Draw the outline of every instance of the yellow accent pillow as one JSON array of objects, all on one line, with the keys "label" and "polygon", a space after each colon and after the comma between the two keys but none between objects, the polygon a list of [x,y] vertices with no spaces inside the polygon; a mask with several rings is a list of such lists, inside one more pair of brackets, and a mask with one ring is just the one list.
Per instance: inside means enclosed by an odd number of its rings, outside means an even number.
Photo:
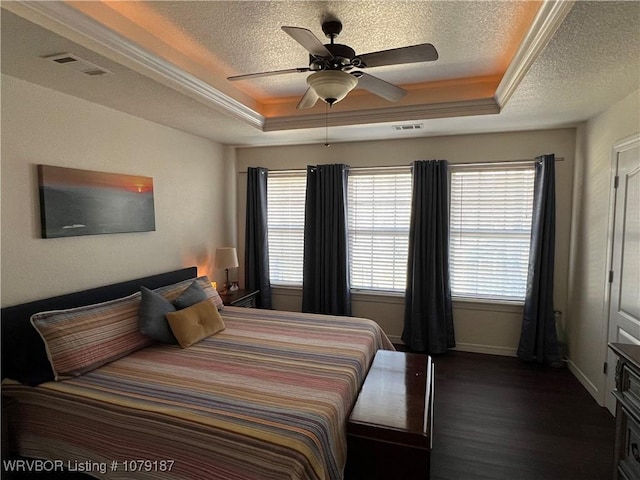
[{"label": "yellow accent pillow", "polygon": [[210,301],[204,300],[189,307],[175,312],[166,313],[166,317],[172,331],[178,342],[182,348],[186,348],[208,337],[225,329],[224,322],[217,309]]}]

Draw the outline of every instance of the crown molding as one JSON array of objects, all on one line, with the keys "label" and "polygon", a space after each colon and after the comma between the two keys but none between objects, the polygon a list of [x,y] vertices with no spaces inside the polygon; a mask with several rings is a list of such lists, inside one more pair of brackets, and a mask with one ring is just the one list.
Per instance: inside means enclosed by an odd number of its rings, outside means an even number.
[{"label": "crown molding", "polygon": [[500,113],[500,108],[493,97],[483,99],[405,106],[379,108],[354,111],[332,112],[327,116],[323,113],[300,116],[277,117],[267,118],[263,128],[266,132],[275,131],[332,126],[358,125],[452,117],[495,114]]},{"label": "crown molding", "polygon": [[[23,0],[15,2],[3,2],[3,8],[7,8],[14,13],[47,28],[52,26],[51,22],[80,35],[82,37],[96,43],[122,58],[135,70],[159,81],[168,87],[186,94],[200,102],[214,107],[261,130],[265,120],[264,116],[182,69],[142,48],[104,25],[60,1],[44,1]],[[64,36],[57,27],[56,32]]]},{"label": "crown molding", "polygon": [[520,44],[501,81],[496,90],[495,98],[500,108],[504,107],[534,62],[547,45],[575,3],[575,0],[545,0],[538,12],[529,30]]}]

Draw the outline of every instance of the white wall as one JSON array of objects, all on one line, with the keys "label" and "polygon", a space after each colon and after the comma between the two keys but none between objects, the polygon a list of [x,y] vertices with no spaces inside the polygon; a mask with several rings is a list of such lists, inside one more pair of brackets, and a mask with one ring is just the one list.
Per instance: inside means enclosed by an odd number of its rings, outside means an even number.
[{"label": "white wall", "polygon": [[605,377],[603,373],[603,363],[605,359],[608,315],[606,302],[608,286],[608,270],[607,259],[609,216],[612,185],[612,148],[618,141],[640,131],[640,91],[636,91],[581,126],[577,131],[575,181],[573,208],[573,222],[571,244],[569,309],[567,326],[571,369],[600,404],[604,406],[605,392]]},{"label": "white wall", "polygon": [[[415,160],[428,159],[445,159],[452,163],[489,162],[530,159],[545,153],[554,153],[565,160],[556,164],[558,214],[557,223],[555,298],[556,308],[562,311],[566,308],[567,294],[569,246],[575,139],[575,129],[550,130],[494,134],[417,138],[413,139],[333,144],[329,149],[320,144],[312,145],[255,148],[239,148],[237,152],[238,186],[238,213],[239,245],[242,249],[244,238],[244,221],[246,186],[246,169],[250,166],[262,166],[271,169],[300,169],[309,164],[334,163],[346,163],[354,167],[397,165],[408,165]],[[521,328],[522,306],[454,302],[454,320],[458,349],[480,352],[515,355]],[[404,298],[356,294],[353,299],[352,310],[354,315],[370,318],[378,322],[393,341],[399,341],[403,326]],[[275,289],[274,307],[300,311],[301,295],[299,290]]]},{"label": "white wall", "polygon": [[[223,274],[211,270],[215,248],[235,240],[235,211],[225,207],[234,190],[226,191],[236,173],[224,169],[229,152],[219,144],[29,83],[3,74],[2,78],[1,187],[1,304],[5,306],[197,264],[200,274]],[[40,238],[39,206],[36,164],[42,164],[153,177],[156,225],[154,232],[44,239]]]}]

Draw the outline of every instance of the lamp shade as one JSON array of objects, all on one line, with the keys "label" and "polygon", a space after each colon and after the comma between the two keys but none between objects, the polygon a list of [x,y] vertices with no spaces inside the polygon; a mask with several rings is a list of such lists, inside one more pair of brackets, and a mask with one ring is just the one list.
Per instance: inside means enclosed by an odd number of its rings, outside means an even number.
[{"label": "lamp shade", "polygon": [[216,249],[215,260],[215,264],[216,268],[221,269],[237,268],[239,265],[236,249],[235,247],[223,247]]},{"label": "lamp shade", "polygon": [[357,85],[358,81],[355,77],[345,72],[337,70],[324,70],[312,74],[307,77],[307,82],[310,88],[312,88],[319,97],[330,105],[332,105],[341,100]]}]

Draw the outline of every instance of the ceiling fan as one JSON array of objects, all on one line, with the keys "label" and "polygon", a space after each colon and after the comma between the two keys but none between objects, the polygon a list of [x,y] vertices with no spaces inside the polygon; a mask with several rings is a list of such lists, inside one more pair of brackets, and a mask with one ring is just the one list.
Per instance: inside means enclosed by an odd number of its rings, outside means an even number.
[{"label": "ceiling fan", "polygon": [[309,52],[309,66],[232,76],[227,79],[233,81],[291,73],[314,72],[306,78],[309,87],[297,105],[297,109],[305,109],[313,107],[319,98],[331,106],[341,100],[355,87],[362,88],[389,101],[399,101],[408,91],[360,70],[375,67],[420,62],[434,61],[438,59],[438,53],[432,44],[426,43],[357,55],[351,47],[333,42],[342,30],[341,21],[329,20],[322,23],[322,30],[330,40],[330,44],[324,44],[309,30],[301,27],[281,26],[282,30],[288,34]]}]

